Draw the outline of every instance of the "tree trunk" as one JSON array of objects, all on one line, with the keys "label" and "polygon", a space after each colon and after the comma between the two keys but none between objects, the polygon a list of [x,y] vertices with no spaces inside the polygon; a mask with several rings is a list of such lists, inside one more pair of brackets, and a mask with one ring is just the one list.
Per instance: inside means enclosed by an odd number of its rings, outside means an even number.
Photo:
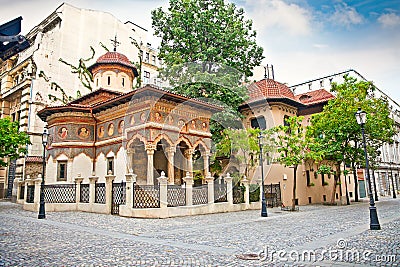
[{"label": "tree trunk", "polygon": [[331,204],[334,205],[335,203],[336,190],[338,179],[340,176],[340,163],[336,165],[336,172],[334,174],[334,182],[333,189],[331,197]]},{"label": "tree trunk", "polygon": [[298,165],[294,166],[293,184],[292,206],[292,210],[294,211],[295,210],[296,202],[296,190],[297,182],[296,184],[297,176],[297,169]]},{"label": "tree trunk", "polygon": [[357,202],[359,201],[358,184],[358,177],[356,172],[355,163],[356,162],[352,162],[352,168],[354,179],[354,186],[355,200],[353,201]]}]

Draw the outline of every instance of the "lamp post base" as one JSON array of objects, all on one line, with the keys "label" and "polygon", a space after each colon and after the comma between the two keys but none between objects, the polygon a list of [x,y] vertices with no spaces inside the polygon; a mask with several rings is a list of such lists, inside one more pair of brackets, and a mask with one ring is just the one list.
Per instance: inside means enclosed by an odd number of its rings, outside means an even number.
[{"label": "lamp post base", "polygon": [[266,202],[264,199],[262,202],[261,217],[268,217],[266,206]]},{"label": "lamp post base", "polygon": [[370,206],[370,230],[381,230],[381,227],[378,219],[376,207],[374,206]]},{"label": "lamp post base", "polygon": [[45,208],[44,203],[40,203],[39,210],[38,219],[45,219]]}]

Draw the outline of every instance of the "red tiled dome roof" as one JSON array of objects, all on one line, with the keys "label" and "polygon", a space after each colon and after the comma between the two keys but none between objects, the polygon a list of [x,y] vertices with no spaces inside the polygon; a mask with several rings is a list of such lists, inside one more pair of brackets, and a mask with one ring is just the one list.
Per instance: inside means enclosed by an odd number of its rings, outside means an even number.
[{"label": "red tiled dome roof", "polygon": [[318,90],[312,91],[305,93],[297,95],[296,94],[296,99],[300,102],[307,105],[315,104],[328,101],[331,99],[335,98],[335,96],[329,92],[324,89],[320,89]]},{"label": "red tiled dome roof", "polygon": [[129,60],[126,56],[120,53],[113,51],[112,52],[108,52],[97,59],[96,63],[100,64],[109,63],[114,63],[121,64],[132,68],[136,68],[135,67]]},{"label": "red tiled dome roof", "polygon": [[271,79],[264,79],[250,85],[248,89],[249,93],[250,99],[257,99],[265,97],[266,98],[288,98],[294,100],[296,100],[294,94],[289,88],[289,87],[283,84]]}]

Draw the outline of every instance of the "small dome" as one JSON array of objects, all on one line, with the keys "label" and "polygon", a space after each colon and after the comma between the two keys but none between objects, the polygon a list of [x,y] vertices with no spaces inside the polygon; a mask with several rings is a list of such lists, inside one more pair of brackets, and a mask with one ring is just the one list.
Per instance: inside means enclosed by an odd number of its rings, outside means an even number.
[{"label": "small dome", "polygon": [[295,98],[294,94],[289,88],[289,87],[281,83],[275,81],[271,79],[264,79],[262,80],[254,83],[250,85],[249,90],[248,88],[250,97],[251,98],[253,99],[261,97],[272,98],[288,98],[294,100],[295,100]]},{"label": "small dome", "polygon": [[101,64],[113,63],[120,64],[124,65],[131,68],[135,68],[135,67],[129,60],[126,56],[120,53],[114,51],[112,52],[108,52],[97,59],[96,63]]}]

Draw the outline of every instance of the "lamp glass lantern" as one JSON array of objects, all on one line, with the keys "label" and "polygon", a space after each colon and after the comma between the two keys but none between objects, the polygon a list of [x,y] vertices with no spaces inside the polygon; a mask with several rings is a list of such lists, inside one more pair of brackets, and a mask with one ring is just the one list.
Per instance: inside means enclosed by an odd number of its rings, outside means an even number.
[{"label": "lamp glass lantern", "polygon": [[366,118],[367,114],[366,112],[361,110],[361,108],[358,108],[358,110],[355,114],[356,119],[358,124],[361,125],[365,124],[366,122]]}]

